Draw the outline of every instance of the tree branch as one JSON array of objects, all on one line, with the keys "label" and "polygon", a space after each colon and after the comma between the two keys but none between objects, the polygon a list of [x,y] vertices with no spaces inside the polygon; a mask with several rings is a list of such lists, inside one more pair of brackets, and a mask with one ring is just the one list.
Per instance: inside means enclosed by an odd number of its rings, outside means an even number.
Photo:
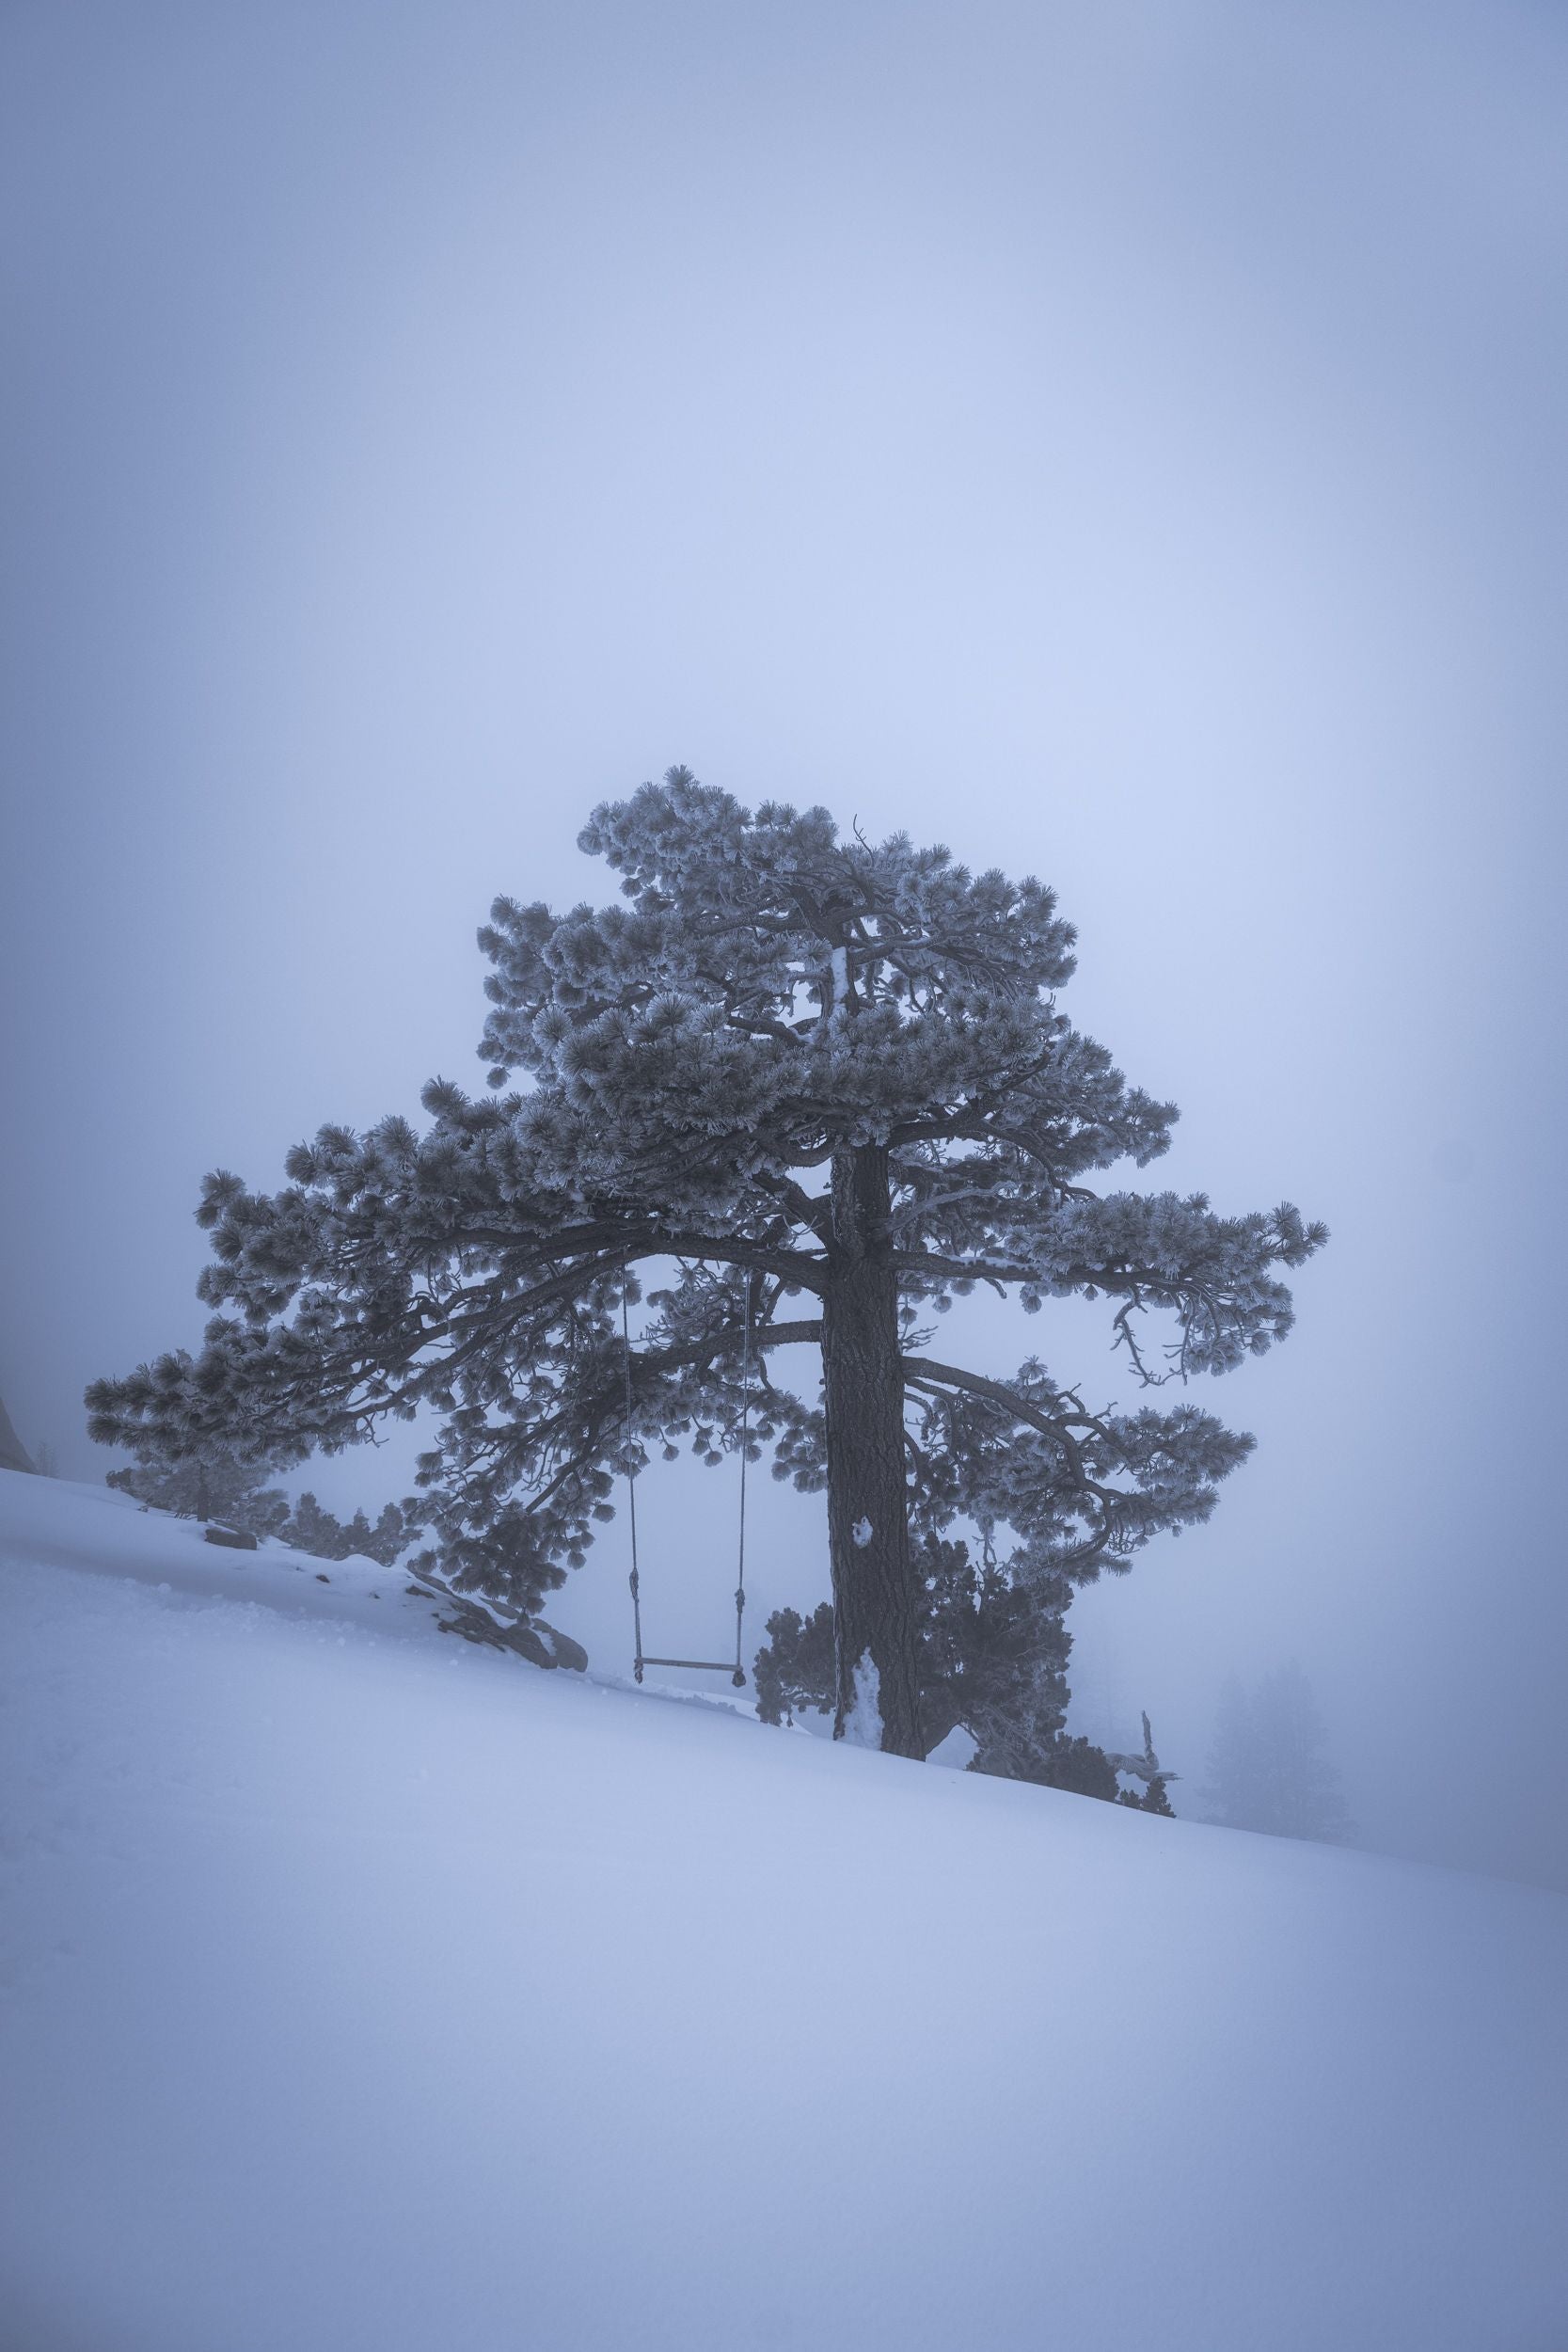
[{"label": "tree branch", "polygon": [[770,1251],[734,1238],[678,1234],[658,1234],[656,1245],[634,1254],[641,1256],[663,1255],[746,1266],[770,1273],[786,1282],[818,1294],[824,1289],[826,1277],[822,1259],[808,1252]]},{"label": "tree branch", "polygon": [[994,1264],[982,1260],[959,1260],[922,1253],[895,1251],[892,1262],[902,1272],[937,1275],[957,1280],[983,1280],[996,1283],[1037,1281],[1042,1279],[1031,1268]]},{"label": "tree branch", "polygon": [[[1068,1418],[1050,1415],[1004,1385],[974,1373],[924,1357],[902,1359],[905,1386],[918,1389],[946,1387],[974,1394],[1003,1408],[1014,1421],[1021,1421],[1059,1444],[1071,1464],[1077,1485],[1102,1496],[1107,1492],[1088,1478],[1084,1469],[1080,1450],[1068,1429]],[[1083,1426],[1096,1430],[1100,1426],[1087,1412],[1070,1417]]]}]

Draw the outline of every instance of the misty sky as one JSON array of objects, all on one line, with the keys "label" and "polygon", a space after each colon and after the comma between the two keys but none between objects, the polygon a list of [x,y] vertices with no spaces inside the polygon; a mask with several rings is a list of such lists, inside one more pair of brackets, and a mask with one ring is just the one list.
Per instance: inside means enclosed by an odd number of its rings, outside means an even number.
[{"label": "misty sky", "polygon": [[[1082,939],[1066,1009],[1184,1118],[1150,1177],[1243,1210],[1290,1199],[1334,1228],[1287,1347],[1197,1397],[1260,1439],[1209,1528],[1157,1544],[1075,1609],[1077,1726],[1132,1745],[1140,1707],[1188,1785],[1200,1775],[1219,1681],[1298,1657],[1316,1685],[1366,1843],[1568,1883],[1563,1734],[1561,943],[1568,313],[1568,21],[1521,6],[82,6],[9,8],[0,36],[6,361],[0,1390],[23,1438],[83,1478],[109,1466],[82,1435],[82,1384],[199,1336],[198,1184],[214,1164],[273,1184],[288,1145],[320,1124],[413,1110],[430,1073],[483,1084],[481,921],[497,891],[567,902],[610,887],[573,845],[587,809],[681,760],[748,802],[785,796],[1051,882]],[[680,1469],[641,1504],[669,1637],[720,1640],[732,1576],[731,1473]],[[1126,1392],[1102,1322],[971,1313],[971,1359],[1004,1371],[1035,1347],[1101,1401]],[[827,1593],[820,1509],[762,1482],[751,1581],[758,1612]],[[610,1666],[626,1637],[621,1520],[554,1613]],[[407,1450],[388,1445],[305,1474],[340,1506],[405,1491]]]}]

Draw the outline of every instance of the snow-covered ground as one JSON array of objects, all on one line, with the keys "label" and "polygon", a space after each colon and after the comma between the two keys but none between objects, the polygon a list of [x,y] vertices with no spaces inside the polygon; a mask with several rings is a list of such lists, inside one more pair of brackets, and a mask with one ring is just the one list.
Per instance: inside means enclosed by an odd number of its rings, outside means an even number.
[{"label": "snow-covered ground", "polygon": [[0,2339],[8,2352],[556,2352],[804,2345],[882,2352],[1548,2352],[1568,2343],[1568,1899],[1519,1886],[1242,1836],[794,1738],[735,1715],[606,1688],[440,1636],[395,1570],[217,1551],[104,1491],[0,1472],[0,1739],[3,1742]]}]

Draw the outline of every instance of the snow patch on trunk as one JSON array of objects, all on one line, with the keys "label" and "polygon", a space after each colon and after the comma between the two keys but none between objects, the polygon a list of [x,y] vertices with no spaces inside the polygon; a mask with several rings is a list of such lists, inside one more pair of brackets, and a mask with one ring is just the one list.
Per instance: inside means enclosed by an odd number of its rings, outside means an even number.
[{"label": "snow patch on trunk", "polygon": [[879,1703],[879,1676],[868,1649],[856,1664],[853,1676],[854,1701],[845,1719],[843,1737],[846,1741],[877,1750],[880,1749],[882,1741],[882,1724]]}]

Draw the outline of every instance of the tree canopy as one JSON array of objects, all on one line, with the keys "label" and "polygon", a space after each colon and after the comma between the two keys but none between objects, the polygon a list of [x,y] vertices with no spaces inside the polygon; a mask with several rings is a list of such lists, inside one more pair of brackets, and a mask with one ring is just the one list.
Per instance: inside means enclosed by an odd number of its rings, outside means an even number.
[{"label": "tree canopy", "polygon": [[1346,1843],[1354,1834],[1338,1773],[1328,1753],[1327,1735],[1309,1683],[1298,1661],[1291,1660],[1261,1677],[1249,1690],[1234,1676],[1222,1688],[1208,1764],[1208,1818],[1220,1825],[1304,1839]]},{"label": "tree canopy", "polygon": [[[621,876],[622,901],[562,913],[499,898],[479,940],[489,961],[485,1095],[438,1078],[425,1089],[426,1129],[392,1116],[363,1135],[332,1125],[288,1153],[284,1188],[264,1194],[224,1170],[206,1179],[198,1213],[214,1248],[199,1294],[216,1311],[198,1357],[177,1353],[88,1390],[93,1436],[169,1458],[221,1443],[277,1464],[361,1441],[387,1417],[442,1417],[420,1470],[421,1510],[447,1581],[529,1616],[614,1513],[614,1478],[688,1445],[709,1462],[742,1444],[742,1355],[751,1362],[748,1448],[804,1489],[828,1488],[841,1724],[869,1688],[885,1744],[923,1753],[915,1668],[923,1549],[966,1522],[1010,1588],[1052,1610],[1074,1584],[1127,1563],[1156,1533],[1203,1519],[1252,1441],[1164,1384],[1227,1371],[1289,1331],[1292,1306],[1279,1270],[1299,1266],[1325,1237],[1292,1208],[1222,1216],[1202,1194],[1098,1189],[1089,1180],[1124,1159],[1142,1168],[1165,1151],[1176,1110],[1137,1089],[1058,1008],[1075,936],[1040,882],[967,870],[943,849],[840,835],[827,811],[768,803],[753,812],[681,769],[592,815],[578,843]],[[946,1360],[930,1348],[942,1313],[982,1283],[1034,1311],[1073,1294],[1107,1302],[1111,1336],[1142,1401],[1101,1409],[1032,1355],[1005,1381]],[[785,1376],[790,1349],[822,1375]],[[623,1312],[633,1315],[629,1379],[622,1347]]]}]

